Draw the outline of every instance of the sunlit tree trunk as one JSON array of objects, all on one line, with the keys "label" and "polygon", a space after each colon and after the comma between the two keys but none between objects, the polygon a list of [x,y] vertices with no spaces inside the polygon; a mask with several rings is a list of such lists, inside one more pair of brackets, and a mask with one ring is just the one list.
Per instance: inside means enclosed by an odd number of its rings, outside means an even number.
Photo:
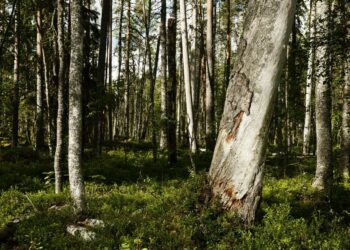
[{"label": "sunlit tree trunk", "polygon": [[64,13],[63,0],[57,0],[57,33],[58,55],[59,66],[58,73],[58,80],[57,101],[58,109],[57,107],[56,134],[56,146],[54,160],[55,184],[55,192],[59,194],[62,190],[62,161],[63,153],[64,121],[64,117],[65,107],[64,103],[65,73],[65,62],[64,39]]},{"label": "sunlit tree trunk", "polygon": [[12,130],[11,147],[15,149],[18,145],[18,141],[19,113],[19,41],[20,43],[19,38],[20,31],[19,27],[20,15],[19,3],[17,3],[14,24],[14,56],[13,79],[13,88],[12,111]]},{"label": "sunlit tree trunk", "polygon": [[312,109],[311,105],[312,101],[312,94],[314,74],[315,48],[314,44],[315,22],[315,7],[314,9],[315,0],[310,0],[309,27],[309,35],[308,39],[310,44],[309,47],[308,64],[307,77],[305,95],[305,117],[304,121],[303,142],[303,155],[306,155],[310,153],[310,147],[311,127],[311,123]]},{"label": "sunlit tree trunk", "polygon": [[51,106],[51,101],[49,91],[49,76],[48,59],[44,47],[42,47],[43,64],[44,78],[45,95],[47,118],[47,128],[48,144],[49,152],[50,156],[53,156],[53,145],[54,143],[52,135],[52,125]]},{"label": "sunlit tree trunk", "polygon": [[192,153],[195,153],[197,150],[196,140],[194,132],[193,107],[192,97],[191,90],[190,73],[189,62],[188,45],[187,26],[186,8],[184,0],[180,0],[180,11],[181,21],[180,19],[181,26],[182,48],[183,59],[184,77],[185,89],[186,101],[187,119],[189,138],[190,149]]},{"label": "sunlit tree trunk", "polygon": [[41,150],[44,146],[44,136],[43,103],[43,73],[42,50],[42,37],[41,33],[42,25],[42,14],[39,6],[36,15],[36,54],[37,58],[36,81],[36,121],[35,125],[36,135],[36,142],[35,144],[36,150]]},{"label": "sunlit tree trunk", "polygon": [[251,0],[248,5],[245,27],[239,46],[237,60],[233,68],[233,74],[227,92],[224,110],[214,153],[209,173],[209,180],[214,195],[220,200],[224,207],[237,213],[246,223],[252,223],[259,203],[261,199],[262,181],[267,136],[280,74],[285,60],[285,49],[293,22],[296,0],[269,0],[262,2]]},{"label": "sunlit tree trunk", "polygon": [[130,127],[129,129],[130,122],[129,107],[130,99],[129,101],[130,93],[130,82],[131,84],[130,77],[130,51],[131,21],[131,0],[128,0],[127,19],[127,29],[125,41],[126,46],[125,51],[126,49],[125,62],[125,85],[124,100],[125,104],[124,106],[125,128],[125,135],[128,139],[129,135],[129,133]]},{"label": "sunlit tree trunk", "polygon": [[85,210],[86,206],[85,199],[85,191],[82,172],[82,80],[83,58],[83,36],[82,13],[82,4],[81,0],[71,0],[71,55],[69,79],[69,124],[68,159],[69,180],[71,195],[73,199],[75,210],[79,213]]},{"label": "sunlit tree trunk", "polygon": [[206,46],[207,52],[206,87],[206,99],[205,97],[206,103],[206,148],[212,150],[215,145],[215,124],[214,95],[214,56],[213,52],[214,46],[213,35],[214,37],[213,30],[213,0],[207,0],[207,35]]},{"label": "sunlit tree trunk", "polygon": [[176,65],[176,18],[177,6],[176,1],[174,1],[173,8],[173,15],[168,20],[168,30],[167,34],[168,56],[168,81],[169,79],[167,90],[167,113],[168,121],[167,132],[168,162],[171,165],[175,164],[177,160],[176,145],[176,92],[177,88]]},{"label": "sunlit tree trunk", "polygon": [[160,36],[161,42],[160,40],[161,52],[161,117],[160,144],[160,148],[164,150],[167,146],[167,119],[166,115],[167,97],[167,51],[166,47],[167,42],[166,35],[166,13],[167,15],[166,6],[166,0],[161,0],[161,15],[160,32]]},{"label": "sunlit tree trunk", "polygon": [[350,21],[348,17],[350,16],[350,4],[348,1],[343,7],[342,5],[343,11],[343,24],[346,34],[343,45],[344,45],[344,62],[343,60],[344,68],[344,77],[343,100],[342,120],[341,137],[341,155],[340,164],[342,167],[342,174],[344,179],[349,179],[350,163],[350,56],[349,58],[350,51],[349,47],[350,39]]},{"label": "sunlit tree trunk", "polygon": [[316,40],[318,44],[315,55],[316,65],[315,73],[316,77],[316,89],[315,93],[316,97],[316,105],[315,109],[316,117],[316,154],[317,158],[316,173],[312,186],[319,190],[329,190],[331,184],[332,174],[332,144],[331,121],[331,84],[329,80],[328,41],[328,20],[329,6],[328,1],[316,1],[316,15],[317,29]]}]

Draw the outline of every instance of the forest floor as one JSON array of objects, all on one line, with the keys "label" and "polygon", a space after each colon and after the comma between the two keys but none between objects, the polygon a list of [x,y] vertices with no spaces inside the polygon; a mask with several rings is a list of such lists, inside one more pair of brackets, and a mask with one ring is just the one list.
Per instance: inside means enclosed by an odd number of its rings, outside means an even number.
[{"label": "forest floor", "polygon": [[[266,165],[262,202],[258,212],[256,225],[247,228],[232,214],[224,211],[214,202],[208,202],[205,195],[207,188],[205,173],[210,165],[211,153],[201,153],[195,157],[196,169],[191,168],[189,155],[186,150],[179,150],[179,161],[176,167],[168,168],[163,154],[157,163],[153,163],[150,145],[128,142],[104,150],[102,156],[96,158],[89,150],[84,153],[84,171],[88,210],[81,218],[76,218],[73,214],[67,183],[67,175],[65,175],[65,186],[63,194],[54,194],[52,159],[46,155],[36,153],[26,147],[15,150],[0,148],[0,225],[0,229],[15,218],[19,219],[10,234],[0,240],[0,249],[236,249],[350,249],[350,185],[342,183],[334,185],[331,202],[311,188],[315,162],[313,157],[290,156],[288,167],[284,167],[283,157],[269,156]],[[105,227],[91,229],[97,234],[93,241],[85,241],[79,237],[72,236],[65,231],[68,225],[76,223],[85,218],[94,218],[104,221]]]}]

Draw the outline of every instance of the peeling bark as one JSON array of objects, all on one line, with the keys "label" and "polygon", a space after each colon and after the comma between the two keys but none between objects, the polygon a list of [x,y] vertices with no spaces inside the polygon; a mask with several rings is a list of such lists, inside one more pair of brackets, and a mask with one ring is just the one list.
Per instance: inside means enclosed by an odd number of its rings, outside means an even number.
[{"label": "peeling bark", "polygon": [[270,0],[262,2],[251,0],[248,5],[247,15],[243,35],[240,42],[237,60],[233,68],[226,96],[224,111],[221,121],[217,141],[209,174],[209,179],[214,196],[218,198],[225,208],[235,212],[245,221],[249,224],[254,222],[256,210],[261,199],[262,179],[268,129],[272,114],[278,82],[285,58],[285,49],[293,21],[296,1],[292,0]]}]

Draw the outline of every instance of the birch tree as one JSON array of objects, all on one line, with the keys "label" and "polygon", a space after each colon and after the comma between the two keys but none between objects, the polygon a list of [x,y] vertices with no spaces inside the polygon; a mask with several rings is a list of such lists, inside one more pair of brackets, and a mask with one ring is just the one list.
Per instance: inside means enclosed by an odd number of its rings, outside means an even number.
[{"label": "birch tree", "polygon": [[183,61],[184,75],[186,102],[187,120],[189,137],[190,149],[193,154],[197,151],[197,146],[194,132],[193,107],[192,96],[191,92],[190,71],[189,65],[188,42],[187,22],[186,11],[186,6],[184,0],[180,0],[180,15],[182,46]]},{"label": "birch tree", "polygon": [[269,123],[271,118],[278,81],[285,58],[285,50],[292,24],[295,10],[295,0],[268,0],[263,2],[250,0],[248,6],[243,35],[240,40],[237,59],[233,69],[233,74],[228,87],[223,115],[221,121],[215,149],[209,173],[209,180],[213,193],[228,210],[235,211],[246,223],[252,223],[259,203],[261,199],[262,181],[265,153]]},{"label": "birch tree", "polygon": [[83,36],[82,13],[82,4],[81,0],[71,0],[71,57],[69,73],[69,122],[68,161],[69,179],[71,195],[73,199],[75,209],[77,213],[84,211],[86,206],[85,201],[85,192],[82,171],[82,94],[82,81],[83,59]]},{"label": "birch tree", "polygon": [[55,184],[55,192],[59,194],[62,190],[62,173],[63,139],[64,133],[63,133],[65,105],[64,104],[64,96],[65,74],[65,63],[64,40],[64,15],[63,0],[57,0],[57,33],[58,55],[58,60],[59,64],[58,73],[58,79],[57,102],[58,107],[57,110],[57,116],[56,125],[57,123],[56,132],[56,146],[54,160]]},{"label": "birch tree", "polygon": [[316,67],[315,71],[316,77],[316,92],[315,90],[316,100],[315,112],[316,114],[316,152],[317,160],[315,177],[312,186],[319,190],[329,189],[330,188],[332,173],[332,144],[331,121],[331,84],[329,80],[328,50],[328,17],[329,5],[327,0],[316,1],[316,21],[317,28],[316,41],[318,45],[315,53]]}]

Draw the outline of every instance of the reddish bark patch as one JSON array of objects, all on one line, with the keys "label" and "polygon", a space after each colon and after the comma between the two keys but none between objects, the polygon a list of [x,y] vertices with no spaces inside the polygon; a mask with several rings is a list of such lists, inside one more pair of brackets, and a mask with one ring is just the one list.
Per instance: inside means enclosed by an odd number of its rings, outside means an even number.
[{"label": "reddish bark patch", "polygon": [[231,130],[229,134],[227,135],[226,140],[228,142],[230,142],[235,139],[236,136],[244,113],[245,112],[241,111],[234,117],[233,121],[233,125]]}]

